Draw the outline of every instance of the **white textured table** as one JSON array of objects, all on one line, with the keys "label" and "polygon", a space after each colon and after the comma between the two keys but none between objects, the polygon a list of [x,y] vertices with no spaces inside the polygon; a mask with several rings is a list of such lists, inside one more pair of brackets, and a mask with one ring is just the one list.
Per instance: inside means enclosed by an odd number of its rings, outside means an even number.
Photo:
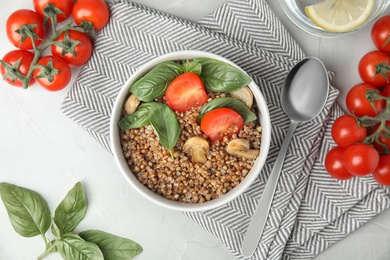
[{"label": "white textured table", "polygon": [[[89,205],[85,219],[81,222],[76,231],[95,228],[133,239],[144,247],[144,251],[135,259],[204,260],[225,260],[234,259],[225,247],[220,244],[215,238],[179,212],[164,209],[147,201],[134,192],[126,182],[115,165],[112,156],[81,128],[61,113],[60,108],[68,89],[52,93],[35,86],[27,90],[11,87],[0,81],[0,182],[5,181],[36,190],[46,198],[52,211],[56,207],[71,187],[78,181],[82,181],[86,191]],[[329,69],[335,72],[334,85],[341,90],[339,101],[343,108],[345,95],[349,88],[360,81],[357,71],[357,63],[363,54],[374,48],[370,38],[370,26],[358,33],[339,39],[322,39],[306,34],[291,24],[283,13],[277,0],[268,0],[269,4],[307,54],[321,58]],[[390,259],[390,209],[320,255],[315,259]],[[44,249],[44,244],[41,238],[23,238],[14,231],[9,221],[4,207],[0,204],[0,259],[35,259]],[[136,2],[195,22],[227,0],[137,0]],[[6,20],[10,13],[21,8],[32,8],[32,1],[28,0],[2,1],[0,12],[0,57],[13,48],[6,38],[4,29]],[[53,254],[45,259],[61,259],[58,254]],[[72,71],[77,75],[79,68]]]}]

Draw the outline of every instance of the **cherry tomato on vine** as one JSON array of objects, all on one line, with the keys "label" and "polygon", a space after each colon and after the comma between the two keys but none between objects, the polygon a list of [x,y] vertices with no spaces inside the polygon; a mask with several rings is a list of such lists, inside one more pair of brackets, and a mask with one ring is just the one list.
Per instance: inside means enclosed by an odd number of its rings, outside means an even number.
[{"label": "cherry tomato on vine", "polygon": [[367,100],[366,95],[367,90],[374,90],[378,91],[379,96],[384,94],[378,90],[370,84],[365,83],[361,83],[352,87],[348,92],[346,98],[346,105],[349,111],[358,117],[362,117],[366,115],[369,116],[375,116],[379,114],[386,104],[385,100],[376,100],[372,103],[374,103],[375,109],[371,106],[371,103]]},{"label": "cherry tomato on vine", "polygon": [[94,29],[97,30],[102,29],[107,23],[109,19],[109,11],[107,6],[104,0],[79,0],[73,5],[72,15],[74,20],[77,25],[80,25],[84,21],[90,22],[94,25]]},{"label": "cherry tomato on vine", "polygon": [[194,107],[199,107],[204,105],[207,101],[208,97],[205,89],[204,84],[198,75],[194,73],[190,72],[186,72],[176,77],[169,85],[166,90],[166,102],[173,110],[181,112],[189,111]]},{"label": "cherry tomato on vine", "polygon": [[381,184],[386,186],[390,186],[390,155],[381,155],[379,159],[379,163],[375,170],[372,173],[373,176],[376,181]]},{"label": "cherry tomato on vine", "polygon": [[[33,0],[34,9],[41,17],[45,17],[45,11],[50,13],[51,12],[57,16],[57,22],[61,22],[65,20],[71,15],[73,4],[73,0]],[[59,9],[56,12],[55,8]],[[51,4],[51,6],[47,5]]]},{"label": "cherry tomato on vine", "polygon": [[328,173],[333,177],[340,180],[346,180],[351,178],[354,177],[351,173],[349,173],[343,164],[343,155],[345,150],[346,149],[341,147],[337,146],[333,148],[327,153],[325,160],[325,167]]},{"label": "cherry tomato on vine", "polygon": [[31,31],[35,33],[38,38],[34,38],[34,42],[37,47],[42,41],[45,36],[45,30],[44,26],[43,19],[39,14],[33,11],[25,9],[21,9],[14,12],[8,17],[6,24],[6,33],[9,40],[15,47],[25,50],[33,49],[33,46],[31,38],[27,36],[26,31]]},{"label": "cherry tomato on vine", "polygon": [[371,84],[379,88],[385,85],[390,82],[390,57],[388,53],[382,51],[376,50],[377,51],[372,51],[364,55],[359,62],[358,67],[359,74],[363,82]]},{"label": "cherry tomato on vine", "polygon": [[341,116],[337,118],[333,124],[331,132],[333,138],[336,143],[341,147],[345,148],[350,144],[363,142],[367,135],[367,131],[365,126],[359,125],[355,117],[351,115],[345,115]]},{"label": "cherry tomato on vine", "polygon": [[387,84],[383,87],[382,92],[385,97],[390,97],[390,84]]},{"label": "cherry tomato on vine", "polygon": [[39,68],[35,69],[33,75],[37,83],[46,89],[50,91],[57,91],[62,89],[66,87],[69,82],[71,78],[71,70],[69,66],[66,62],[59,58],[54,56],[45,56],[38,61],[38,65],[44,66],[43,70]]},{"label": "cherry tomato on vine", "polygon": [[[32,62],[34,58],[34,54],[33,53],[26,50],[14,50],[9,52],[3,57],[2,61],[12,66],[15,71],[17,71],[24,76],[26,76],[30,68]],[[14,86],[22,87],[22,82],[18,79],[16,79],[12,80],[12,75],[11,78],[7,77],[5,79],[8,83]],[[7,73],[8,70],[2,65],[0,63],[0,71],[3,76]],[[28,86],[32,85],[35,81],[32,77],[31,78],[28,83]],[[19,60],[19,66],[16,65]]]},{"label": "cherry tomato on vine", "polygon": [[[385,147],[387,147],[387,151],[390,152],[390,137],[387,137],[385,134],[385,130],[382,130],[378,137],[378,141],[381,143],[375,142],[377,141],[373,142],[374,147],[380,152],[384,152],[385,151]],[[377,131],[380,126],[380,123],[378,123],[374,125],[370,132],[371,132],[371,134]],[[390,121],[387,120],[385,123],[386,127],[390,129]]]},{"label": "cherry tomato on vine", "polygon": [[378,165],[379,161],[379,154],[377,150],[373,147],[367,144],[360,143],[358,144],[353,144],[347,147],[343,154],[343,164],[349,173],[356,176],[363,176],[367,175],[371,173],[375,170]]},{"label": "cherry tomato on vine", "polygon": [[228,108],[217,108],[205,114],[201,121],[201,129],[212,141],[221,140],[225,137],[230,137],[234,134],[238,133],[242,128],[244,124],[244,121],[240,114],[232,109]]},{"label": "cherry tomato on vine", "polygon": [[78,31],[72,30],[63,33],[58,37],[56,38],[55,43],[51,45],[51,51],[53,55],[61,58],[69,64],[71,65],[78,66],[82,65],[87,62],[90,57],[92,53],[92,44],[87,34]]},{"label": "cherry tomato on vine", "polygon": [[388,16],[384,16],[376,21],[372,28],[371,33],[371,37],[374,44],[379,50],[384,51],[389,53],[390,51],[390,15],[386,15]]}]

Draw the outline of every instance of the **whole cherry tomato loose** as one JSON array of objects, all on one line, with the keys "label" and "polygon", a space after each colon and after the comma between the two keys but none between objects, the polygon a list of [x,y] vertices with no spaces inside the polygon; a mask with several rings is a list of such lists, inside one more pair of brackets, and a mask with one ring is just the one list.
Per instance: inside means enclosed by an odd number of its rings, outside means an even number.
[{"label": "whole cherry tomato loose", "polygon": [[[34,9],[40,16],[45,17],[45,12],[53,12],[53,14],[56,14],[57,20],[57,22],[61,22],[65,20],[71,15],[73,4],[73,0],[33,0]],[[58,10],[54,11],[56,7]]]},{"label": "whole cherry tomato loose", "polygon": [[[386,148],[387,152],[390,152],[390,136],[389,138],[385,131],[386,130],[382,130],[380,134],[379,132],[378,141],[380,142],[374,141],[373,143],[374,147],[381,153],[385,151]],[[381,123],[378,123],[374,125],[370,132],[371,132],[371,134],[377,131],[380,126]],[[390,129],[390,122],[388,119],[385,123],[386,127]]]},{"label": "whole cherry tomato loose", "polygon": [[[26,76],[30,68],[32,62],[34,58],[34,54],[33,53],[26,50],[14,50],[9,52],[3,57],[2,61],[12,66],[12,70],[14,70],[20,73],[21,75]],[[22,86],[22,82],[18,79],[12,79],[12,77],[11,76],[7,77],[6,73],[9,71],[2,65],[0,65],[0,71],[3,76],[6,75],[6,76],[5,80],[11,85],[20,87]],[[31,77],[29,81],[28,86],[32,85],[35,81],[32,77]],[[19,65],[17,64],[19,61]]]},{"label": "whole cherry tomato loose", "polygon": [[328,173],[333,177],[340,180],[346,180],[352,178],[353,176],[352,174],[348,172],[343,163],[343,156],[345,149],[341,147],[337,146],[333,148],[327,153],[325,160],[325,167]]},{"label": "whole cherry tomato loose", "polygon": [[373,176],[376,181],[381,184],[386,186],[390,186],[390,155],[388,154],[386,155],[381,155],[379,161],[379,163],[375,170],[372,173]]},{"label": "whole cherry tomato loose", "polygon": [[94,29],[97,30],[102,29],[107,23],[109,19],[109,11],[107,6],[104,0],[79,0],[73,5],[72,15],[74,20],[77,25],[80,25],[84,21],[90,22],[94,25]]},{"label": "whole cherry tomato loose", "polygon": [[172,109],[176,111],[183,112],[188,111],[195,107],[199,107],[204,105],[207,101],[208,97],[205,89],[204,84],[198,75],[194,73],[190,72],[186,72],[176,77],[169,85],[166,90],[166,102]]},{"label": "whole cherry tomato loose", "polygon": [[367,131],[365,126],[359,125],[355,117],[351,115],[345,115],[341,116],[337,118],[333,124],[331,132],[333,138],[336,143],[337,144],[345,149],[349,145],[355,143],[363,142],[367,135]]},{"label": "whole cherry tomato loose", "polygon": [[378,91],[379,96],[384,94],[378,90],[370,84],[365,83],[361,83],[352,87],[348,92],[346,98],[346,105],[349,111],[358,117],[362,117],[366,115],[369,116],[375,116],[379,114],[385,106],[386,104],[385,100],[374,100],[374,109],[371,104],[366,97],[367,90],[373,90]]},{"label": "whole cherry tomato loose", "polygon": [[242,128],[244,124],[244,121],[240,114],[234,110],[229,108],[217,108],[205,114],[201,121],[201,130],[213,141],[221,140],[225,137],[230,137],[234,134],[238,133]]},{"label": "whole cherry tomato loose", "polygon": [[358,67],[359,74],[363,82],[371,84],[376,87],[381,87],[389,83],[390,75],[390,57],[388,53],[382,51],[376,50],[377,51],[372,51],[364,55],[359,62]]},{"label": "whole cherry tomato loose", "polygon": [[379,50],[384,51],[390,53],[390,15],[386,15],[376,21],[372,28],[371,33],[371,37],[374,44]]},{"label": "whole cherry tomato loose", "polygon": [[[25,9],[21,9],[16,11],[9,16],[6,23],[6,33],[9,40],[15,47],[26,50],[33,49],[32,39],[26,35],[25,31],[31,31],[35,33],[37,37],[34,40],[35,46],[38,46],[42,41],[45,36],[45,30],[44,26],[43,19],[39,14],[33,11]],[[25,39],[22,38],[24,34]]]},{"label": "whole cherry tomato loose", "polygon": [[343,164],[349,173],[356,176],[363,176],[367,175],[371,173],[375,170],[378,165],[379,161],[379,154],[375,148],[367,144],[360,143],[358,144],[352,144],[346,148],[343,154]]},{"label": "whole cherry tomato loose", "polygon": [[90,57],[92,53],[92,44],[87,34],[78,31],[72,30],[63,33],[56,39],[54,44],[51,45],[51,51],[53,55],[61,58],[69,64],[71,65],[78,66],[82,65],[86,63]]},{"label": "whole cherry tomato loose", "polygon": [[39,68],[35,69],[33,75],[37,83],[46,89],[50,91],[57,91],[65,88],[70,81],[71,77],[71,70],[69,66],[66,62],[59,58],[54,56],[45,56],[38,61],[38,65],[45,67],[41,69]]}]

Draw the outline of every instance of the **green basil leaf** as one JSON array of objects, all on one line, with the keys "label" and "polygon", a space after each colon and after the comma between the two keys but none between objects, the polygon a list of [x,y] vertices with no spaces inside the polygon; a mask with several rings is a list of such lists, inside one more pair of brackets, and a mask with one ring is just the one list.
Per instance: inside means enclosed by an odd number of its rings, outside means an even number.
[{"label": "green basil leaf", "polygon": [[103,254],[105,260],[120,260],[131,259],[135,256],[141,253],[143,250],[141,246],[133,241],[129,239],[110,234],[102,231],[96,230],[89,230],[79,233],[80,237],[87,241],[95,243],[100,249]]},{"label": "green basil leaf", "polygon": [[87,203],[84,190],[82,185],[79,181],[67,194],[55,210],[54,221],[61,235],[69,232],[73,230],[80,222],[84,217],[86,213],[87,207]]},{"label": "green basil leaf", "polygon": [[198,122],[200,122],[204,115],[208,112],[214,109],[223,107],[232,109],[234,110],[241,115],[244,120],[245,123],[251,122],[257,118],[255,114],[242,102],[235,98],[226,97],[222,98],[218,98],[208,102],[200,109],[199,115],[197,119]]},{"label": "green basil leaf", "polygon": [[231,65],[221,61],[209,58],[196,58],[192,61],[202,64],[202,71],[200,77],[204,83],[206,88],[214,92],[230,92],[235,91],[247,85],[252,81],[250,77],[235,67]]},{"label": "green basil leaf", "polygon": [[118,126],[123,130],[126,130],[134,128],[139,128],[141,127],[149,124],[149,105],[148,103],[144,103],[139,106],[136,111],[132,114],[127,115],[126,117],[122,119],[118,122]]},{"label": "green basil leaf", "polygon": [[181,132],[181,128],[176,116],[173,110],[168,106],[162,103],[155,102],[150,104],[150,108],[149,117],[150,122],[154,129],[159,139],[160,143],[170,151],[172,157],[173,159],[173,149],[176,144]]},{"label": "green basil leaf", "polygon": [[193,61],[189,62],[186,62],[183,64],[184,72],[190,72],[194,73],[198,75],[200,75],[202,70],[202,65],[200,63]]},{"label": "green basil leaf", "polygon": [[56,248],[63,258],[71,260],[75,259],[80,260],[105,260],[102,253],[97,245],[91,242],[88,242],[84,240],[76,234],[71,232],[65,234],[59,239],[55,241]]},{"label": "green basil leaf", "polygon": [[159,97],[165,94],[166,89],[171,82],[179,75],[183,73],[183,67],[182,65],[172,61],[166,61],[159,64],[152,69],[141,78],[134,83],[130,88],[130,92],[134,94],[139,100],[146,102],[150,102]]},{"label": "green basil leaf", "polygon": [[51,217],[50,210],[46,201],[41,195],[34,191],[8,183],[0,183],[0,192],[1,198],[8,213],[9,218],[14,229],[19,235],[26,237],[32,237],[40,234],[44,235],[50,227],[51,221]]}]

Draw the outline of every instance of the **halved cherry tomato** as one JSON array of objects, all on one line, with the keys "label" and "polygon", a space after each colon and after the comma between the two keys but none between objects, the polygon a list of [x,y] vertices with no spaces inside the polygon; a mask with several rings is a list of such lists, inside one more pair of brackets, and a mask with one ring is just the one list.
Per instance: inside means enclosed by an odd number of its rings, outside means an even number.
[{"label": "halved cherry tomato", "polygon": [[367,175],[371,173],[375,170],[378,165],[379,161],[379,154],[377,150],[373,147],[367,144],[360,143],[358,144],[352,144],[346,148],[343,154],[343,164],[347,171],[353,175],[358,176],[363,176]]},{"label": "halved cherry tomato", "polygon": [[230,138],[234,134],[238,133],[242,128],[244,124],[244,121],[240,114],[232,109],[228,108],[217,108],[205,114],[201,121],[201,129],[212,141],[221,140],[225,137]]},{"label": "halved cherry tomato", "polygon": [[343,156],[345,149],[341,147],[337,146],[333,148],[327,153],[325,160],[325,167],[329,174],[333,177],[340,180],[346,180],[351,178],[354,176],[350,173],[349,173],[343,164]]},{"label": "halved cherry tomato", "polygon": [[107,6],[104,0],[78,0],[73,7],[72,13],[73,19],[78,26],[84,21],[90,22],[94,25],[94,29],[97,30],[102,29],[107,23],[109,19],[109,11]]},{"label": "halved cherry tomato", "polygon": [[371,33],[371,37],[374,44],[378,49],[386,52],[390,53],[390,15],[386,15],[376,21],[372,28]]},{"label": "halved cherry tomato", "polygon": [[[375,141],[373,142],[373,146],[380,152],[384,152],[386,146],[387,152],[390,152],[390,138],[385,135],[385,130],[382,130],[378,137],[378,141],[381,143],[379,143]],[[374,125],[370,132],[371,132],[371,134],[377,131],[381,123],[378,123]],[[385,123],[388,129],[389,128],[390,130],[390,122],[388,119]]]},{"label": "halved cherry tomato", "polygon": [[346,114],[337,118],[333,124],[331,132],[333,138],[336,143],[340,146],[344,148],[353,143],[363,142],[367,135],[367,131],[365,126],[359,125],[355,117],[351,115]]},{"label": "halved cherry tomato", "polygon": [[22,35],[20,30],[22,27],[24,25],[30,28],[40,39],[34,39],[35,46],[38,46],[42,41],[45,35],[45,31],[43,22],[43,18],[37,13],[33,11],[25,9],[21,9],[16,11],[9,16],[6,23],[6,33],[9,40],[15,47],[26,50],[33,49],[32,41],[31,38],[26,36],[26,40],[22,41]]},{"label": "halved cherry tomato", "polygon": [[73,4],[73,0],[33,0],[33,2],[34,8],[37,13],[43,17],[45,17],[45,13],[44,12],[45,8],[48,8],[50,12],[53,12],[48,5],[51,4],[60,11],[57,15],[56,13],[57,18],[57,22],[61,22],[65,20],[71,15]]},{"label": "halved cherry tomato", "polygon": [[167,88],[166,93],[166,101],[168,105],[174,110],[181,112],[189,111],[194,107],[199,107],[204,105],[207,101],[208,97],[205,89],[204,84],[198,75],[191,72],[187,72],[182,74],[177,77],[171,82]]},{"label": "halved cherry tomato", "polygon": [[[370,84],[365,83],[361,83],[352,87],[348,92],[346,98],[346,105],[349,111],[358,117],[362,117],[366,115],[369,116],[375,116],[379,114],[386,104],[385,100],[374,100],[374,108],[372,107],[370,102],[367,100],[366,95],[367,90],[378,90]],[[384,94],[382,92],[378,91],[379,96]]]},{"label": "halved cherry tomato", "polygon": [[377,51],[372,51],[364,55],[359,62],[358,67],[359,74],[363,82],[371,84],[376,87],[381,87],[385,85],[390,82],[390,57],[388,53],[382,51],[376,50]]},{"label": "halved cherry tomato", "polygon": [[53,55],[61,58],[69,64],[71,65],[78,66],[82,65],[86,63],[90,57],[92,53],[92,44],[87,34],[78,31],[72,30],[63,33],[58,37],[56,38],[55,43],[51,45],[51,51]]},{"label": "halved cherry tomato", "polygon": [[372,173],[373,177],[375,178],[377,182],[383,185],[390,186],[390,155],[381,155],[379,161],[379,163],[377,167]]},{"label": "halved cherry tomato", "polygon": [[[9,64],[10,65],[15,65],[14,67],[15,71],[17,70],[18,72],[24,76],[26,76],[30,68],[32,62],[34,58],[34,54],[33,53],[26,50],[14,50],[9,52],[3,57],[2,61]],[[18,79],[12,80],[12,79],[8,77],[4,79],[11,85],[20,87],[22,86],[22,82]],[[7,69],[2,65],[0,63],[0,69],[1,73],[3,76],[7,73]],[[28,84],[30,86],[36,81],[31,77]],[[17,69],[15,64],[20,60],[19,67],[18,65]]]},{"label": "halved cherry tomato", "polygon": [[[45,56],[38,61],[38,65],[45,66],[49,66],[42,70],[38,68],[34,70],[33,75],[37,83],[46,89],[50,91],[57,91],[65,88],[70,81],[71,77],[71,70],[69,66],[66,62],[59,58],[54,56]],[[52,74],[50,77],[40,77],[46,73]]]}]

